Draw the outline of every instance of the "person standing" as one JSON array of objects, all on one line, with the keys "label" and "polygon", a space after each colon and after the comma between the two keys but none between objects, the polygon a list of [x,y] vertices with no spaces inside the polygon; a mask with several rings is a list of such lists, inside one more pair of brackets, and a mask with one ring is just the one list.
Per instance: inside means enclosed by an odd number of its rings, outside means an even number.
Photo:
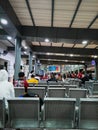
[{"label": "person standing", "polygon": [[8,81],[8,72],[6,70],[2,69],[1,71],[0,69],[0,98],[5,98],[6,102],[5,106],[6,104],[6,108],[8,108],[7,99],[14,98],[15,96],[14,87],[12,83]]}]

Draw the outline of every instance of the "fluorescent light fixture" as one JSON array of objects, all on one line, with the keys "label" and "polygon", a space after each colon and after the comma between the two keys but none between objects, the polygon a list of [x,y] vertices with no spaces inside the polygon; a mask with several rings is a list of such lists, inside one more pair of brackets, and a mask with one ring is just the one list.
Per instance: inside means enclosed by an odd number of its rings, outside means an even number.
[{"label": "fluorescent light fixture", "polygon": [[87,40],[83,40],[85,41],[82,41],[82,44],[86,45],[88,41]]},{"label": "fluorescent light fixture", "polygon": [[97,58],[97,55],[92,56],[95,58]]},{"label": "fluorescent light fixture", "polygon": [[29,47],[25,46],[23,47],[26,49]]},{"label": "fluorescent light fixture", "polygon": [[26,50],[25,52],[24,50],[24,54],[27,54]]},{"label": "fluorescent light fixture", "polygon": [[71,54],[70,53],[70,57],[73,57],[75,55]]},{"label": "fluorescent light fixture", "polygon": [[11,36],[7,36],[7,39],[10,40],[13,38]]},{"label": "fluorescent light fixture", "polygon": [[97,58],[98,56],[97,55],[93,55],[90,57],[95,58]]},{"label": "fluorescent light fixture", "polygon": [[8,23],[8,21],[7,20],[2,18],[1,20],[0,20],[3,25],[7,25]]},{"label": "fluorescent light fixture", "polygon": [[49,42],[49,38],[48,40],[46,37],[45,42]]},{"label": "fluorescent light fixture", "polygon": [[83,63],[84,63],[84,61],[80,61]]},{"label": "fluorescent light fixture", "polygon": [[68,60],[65,60],[65,62],[68,62]]},{"label": "fluorescent light fixture", "polygon": [[35,54],[34,56],[33,54],[33,58],[36,58]]},{"label": "fluorescent light fixture", "polygon": [[46,53],[46,55],[50,55],[50,53]]}]

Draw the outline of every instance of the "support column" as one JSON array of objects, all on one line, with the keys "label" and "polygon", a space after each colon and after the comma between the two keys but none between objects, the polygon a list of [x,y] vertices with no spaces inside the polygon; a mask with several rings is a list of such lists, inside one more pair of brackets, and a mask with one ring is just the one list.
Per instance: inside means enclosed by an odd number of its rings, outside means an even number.
[{"label": "support column", "polygon": [[15,41],[15,68],[14,79],[17,80],[18,78],[18,73],[20,72],[21,58],[21,38],[17,37]]},{"label": "support column", "polygon": [[87,65],[86,64],[84,65],[85,75],[87,74]]},{"label": "support column", "polygon": [[95,63],[95,80],[98,80],[98,60],[96,60]]},{"label": "support column", "polygon": [[29,72],[33,71],[32,70],[32,52],[30,50],[29,57]]},{"label": "support column", "polygon": [[80,68],[78,64],[78,74],[80,72]]},{"label": "support column", "polygon": [[39,73],[38,72],[37,60],[35,58],[35,66],[34,64],[35,68],[35,75]]},{"label": "support column", "polygon": [[60,65],[60,73],[62,73],[62,65]]}]

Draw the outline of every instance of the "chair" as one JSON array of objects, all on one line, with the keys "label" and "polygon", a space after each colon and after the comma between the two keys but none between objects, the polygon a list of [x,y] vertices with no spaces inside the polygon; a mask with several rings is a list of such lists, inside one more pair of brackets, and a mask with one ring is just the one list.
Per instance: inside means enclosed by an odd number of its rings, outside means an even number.
[{"label": "chair", "polygon": [[98,99],[91,99],[85,98],[87,99],[80,99],[80,103],[79,116],[79,128],[82,129],[90,129],[88,130],[92,129],[92,130],[96,129],[97,130],[98,128]]},{"label": "chair", "polygon": [[98,83],[93,83],[93,88],[92,95],[98,95]]},{"label": "chair", "polygon": [[19,97],[19,96],[24,94],[25,90],[24,87],[14,87],[15,93],[15,97]]},{"label": "chair", "polygon": [[31,87],[33,88],[29,87],[28,88],[28,93],[34,93],[39,95],[39,97],[43,99],[45,95],[45,88],[43,87]]},{"label": "chair", "polygon": [[47,84],[50,85],[59,85],[59,82],[53,81],[48,81]]},{"label": "chair", "polygon": [[14,99],[10,99],[8,100],[9,110],[9,127],[14,128],[38,128],[39,126],[39,120],[40,122],[39,113],[39,109],[40,111],[39,104],[39,98],[16,98]]},{"label": "chair", "polygon": [[5,103],[4,99],[0,99],[0,128],[4,128],[5,126],[5,104],[4,101]]},{"label": "chair", "polygon": [[86,98],[87,96],[87,89],[75,88],[69,88],[69,92],[68,97],[71,98]]},{"label": "chair", "polygon": [[48,97],[60,97],[64,98],[65,96],[65,94],[66,88],[48,88]]},{"label": "chair", "polygon": [[93,87],[93,85],[94,81],[85,81],[85,88],[89,90],[89,94],[92,95]]},{"label": "chair", "polygon": [[66,92],[67,96],[69,92],[69,88],[77,88],[79,86],[75,85],[64,85],[64,87],[66,88]]},{"label": "chair", "polygon": [[63,85],[58,85],[60,84],[55,85],[53,84],[52,86],[52,84],[47,87],[55,87],[53,88],[61,87],[62,89]]},{"label": "chair", "polygon": [[74,128],[75,126],[75,106],[76,100],[74,99],[58,98],[45,98],[44,101],[45,105],[44,103],[44,113],[43,117],[44,125],[45,128],[59,128],[57,129],[61,128],[59,129],[64,128]]}]

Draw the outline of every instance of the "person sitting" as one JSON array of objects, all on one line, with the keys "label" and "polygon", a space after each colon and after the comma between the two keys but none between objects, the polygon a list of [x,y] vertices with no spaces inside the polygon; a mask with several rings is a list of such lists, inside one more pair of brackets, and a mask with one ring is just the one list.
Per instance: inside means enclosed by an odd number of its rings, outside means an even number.
[{"label": "person sitting", "polygon": [[80,80],[82,80],[82,84],[85,84],[85,81],[89,81],[89,77],[87,73],[85,76],[84,74],[84,77]]},{"label": "person sitting", "polygon": [[35,80],[36,78],[39,82],[40,81],[40,77],[37,73],[35,76]]},{"label": "person sitting", "polygon": [[30,79],[27,80],[28,83],[38,84],[39,81],[35,78],[33,74],[32,74]]},{"label": "person sitting", "polygon": [[19,79],[15,81],[15,87],[24,87],[25,88],[25,92],[27,92],[27,87],[29,87],[29,85],[25,78],[25,76],[24,72],[19,72],[18,76],[19,78]]},{"label": "person sitting", "polygon": [[54,74],[52,72],[51,77],[51,78],[47,80],[47,84],[49,81],[53,81],[57,82],[57,79],[56,79]]}]

